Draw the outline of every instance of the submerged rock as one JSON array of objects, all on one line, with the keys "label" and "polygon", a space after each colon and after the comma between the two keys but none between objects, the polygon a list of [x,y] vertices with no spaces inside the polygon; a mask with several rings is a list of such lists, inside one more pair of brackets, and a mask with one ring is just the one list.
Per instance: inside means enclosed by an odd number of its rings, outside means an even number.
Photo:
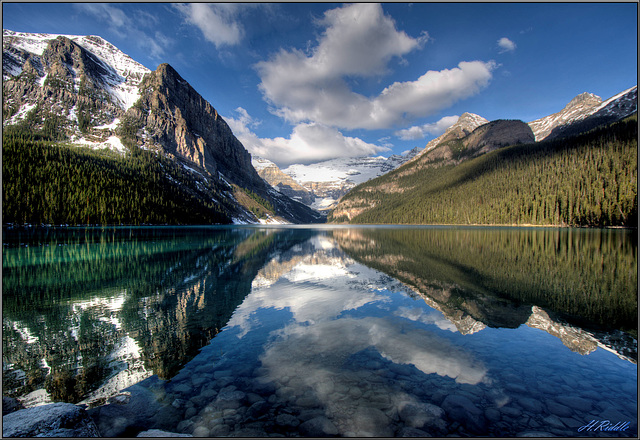
[{"label": "submerged rock", "polygon": [[359,407],[356,410],[352,420],[355,430],[356,436],[369,437],[392,437],[394,433],[389,426],[389,419],[380,409],[369,407]]},{"label": "submerged rock", "polygon": [[136,436],[139,438],[163,438],[184,437],[193,437],[192,435],[188,434],[175,433],[156,429],[152,429],[145,431],[141,432]]},{"label": "submerged rock", "polygon": [[24,408],[24,407],[17,399],[9,397],[3,396],[2,403],[2,415],[4,416],[6,415]]},{"label": "submerged rock", "polygon": [[319,416],[309,420],[305,422],[300,425],[300,431],[304,436],[315,437],[320,437],[333,436],[337,435],[339,431],[333,423],[327,418],[323,416]]},{"label": "submerged rock", "polygon": [[444,413],[443,409],[435,405],[427,403],[409,402],[401,402],[398,407],[399,411],[398,414],[401,420],[409,427],[421,429],[427,427],[444,427],[444,420],[443,422]]},{"label": "submerged rock", "polygon": [[3,437],[101,437],[97,426],[83,408],[69,403],[56,403],[52,404],[22,409],[3,416]]},{"label": "submerged rock", "polygon": [[470,431],[475,434],[484,434],[486,427],[486,420],[484,416],[484,412],[477,407],[471,400],[464,396],[455,394],[447,396],[442,404],[442,408],[450,419],[458,422],[465,426]]}]

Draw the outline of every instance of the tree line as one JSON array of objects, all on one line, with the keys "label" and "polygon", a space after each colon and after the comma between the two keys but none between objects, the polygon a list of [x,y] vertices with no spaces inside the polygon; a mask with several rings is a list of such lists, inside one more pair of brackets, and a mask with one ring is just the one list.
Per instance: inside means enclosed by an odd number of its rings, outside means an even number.
[{"label": "tree line", "polygon": [[209,224],[230,223],[229,212],[221,194],[223,189],[211,179],[197,179],[176,162],[155,153],[137,148],[122,156],[107,150],[95,151],[88,148],[64,146],[53,141],[58,137],[45,131],[38,132],[14,128],[3,133],[3,224],[96,224],[100,225],[179,224]]}]

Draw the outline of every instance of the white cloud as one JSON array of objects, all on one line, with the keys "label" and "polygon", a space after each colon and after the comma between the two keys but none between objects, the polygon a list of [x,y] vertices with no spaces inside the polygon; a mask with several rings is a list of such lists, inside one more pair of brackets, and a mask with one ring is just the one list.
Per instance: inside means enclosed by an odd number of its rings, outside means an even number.
[{"label": "white cloud", "polygon": [[125,12],[118,8],[104,3],[82,3],[75,6],[84,12],[94,16],[102,21],[107,23],[111,28],[117,30],[127,26],[130,24],[130,18],[125,13]]},{"label": "white cloud", "polygon": [[388,150],[389,148],[368,143],[358,138],[345,136],[335,128],[319,123],[300,123],[294,127],[289,137],[261,138],[251,131],[251,127],[255,127],[256,123],[243,108],[239,108],[235,110],[239,114],[239,118],[224,117],[234,134],[252,155],[262,157],[270,160],[282,168],[292,164],[308,164],[340,157],[346,157],[367,156]]},{"label": "white cloud", "polygon": [[403,121],[408,117],[421,117],[436,113],[457,101],[475,94],[488,85],[496,63],[479,61],[461,62],[456,68],[427,72],[415,81],[397,82],[384,89],[379,96],[369,97],[353,92],[345,79],[356,77],[379,76],[387,72],[390,59],[400,57],[421,46],[429,39],[426,33],[418,38],[413,38],[395,28],[395,22],[384,14],[380,4],[354,4],[328,11],[319,23],[327,27],[314,49],[306,52],[299,50],[281,51],[269,60],[258,63],[256,67],[261,79],[260,87],[266,100],[275,107],[274,113],[294,123],[311,121],[347,129],[365,128],[370,129],[387,128]]},{"label": "white cloud", "polygon": [[500,53],[511,52],[515,51],[516,47],[517,47],[515,43],[509,39],[505,37],[499,39],[497,43],[500,48],[499,54]]},{"label": "white cloud", "polygon": [[310,61],[310,67],[320,68],[322,76],[332,75],[336,73],[343,75],[355,75],[370,76],[385,73],[388,61],[395,56],[401,56],[411,51],[425,42],[429,38],[426,34],[418,39],[411,38],[403,32],[397,31],[393,19],[384,15],[380,4],[354,4],[326,11],[325,16],[319,23],[326,26],[326,30]]},{"label": "white cloud", "polygon": [[111,32],[113,32],[121,38],[125,38],[133,41],[153,58],[160,59],[164,57],[167,47],[173,44],[173,40],[163,35],[160,31],[156,31],[152,37],[139,29],[139,18],[147,25],[158,19],[148,13],[141,11],[135,11],[136,21],[135,21],[121,9],[115,6],[103,3],[79,3],[74,5],[78,10],[86,14],[91,15],[100,21],[107,24]]},{"label": "white cloud", "polygon": [[446,116],[434,123],[429,123],[419,126],[413,126],[409,128],[397,131],[393,134],[404,140],[411,140],[422,139],[429,135],[439,135],[443,133],[458,120],[459,116],[457,114],[452,116]]},{"label": "white cloud", "polygon": [[173,6],[182,13],[187,23],[194,25],[201,31],[206,39],[215,45],[218,49],[223,46],[233,46],[240,43],[244,35],[244,28],[238,19],[243,7],[242,5],[233,3],[212,4],[206,3],[191,3],[187,4],[177,4]]}]

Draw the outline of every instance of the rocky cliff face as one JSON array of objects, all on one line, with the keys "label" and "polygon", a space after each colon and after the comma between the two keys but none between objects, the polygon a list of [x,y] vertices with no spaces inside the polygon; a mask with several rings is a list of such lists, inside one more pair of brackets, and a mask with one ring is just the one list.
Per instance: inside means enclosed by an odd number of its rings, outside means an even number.
[{"label": "rocky cliff face", "polygon": [[139,101],[125,113],[126,122],[136,127],[141,127],[142,137],[136,136],[136,143],[150,148],[159,147],[165,152],[194,163],[208,171],[215,177],[219,171],[229,179],[243,186],[264,185],[252,166],[250,154],[246,150],[214,108],[205,100],[168,64],[161,64],[156,71],[145,76],[140,85],[141,96]]},{"label": "rocky cliff face", "polygon": [[12,38],[4,42],[3,53],[3,112],[6,117],[3,125],[11,125],[30,117],[36,124],[37,129],[44,123],[44,119],[53,115],[59,117],[59,129],[72,139],[83,132],[91,132],[90,127],[110,122],[122,115],[124,108],[115,94],[110,93],[118,81],[127,82],[113,69],[108,66],[96,56],[76,42],[64,36],[58,36],[47,43],[40,53],[32,53],[17,46],[11,46]]},{"label": "rocky cliff face", "polygon": [[304,187],[297,182],[290,176],[286,174],[274,163],[266,159],[258,157],[252,157],[252,164],[259,175],[273,187],[281,193],[308,206],[312,205],[315,201],[316,197],[310,190]]},{"label": "rocky cliff face", "polygon": [[463,139],[463,142],[468,149],[478,152],[474,154],[482,154],[498,148],[510,145],[530,143],[534,142],[534,136],[532,131],[528,125],[521,121],[513,120],[497,120],[481,126],[477,128],[469,135]]},{"label": "rocky cliff face", "polygon": [[[258,175],[251,162],[251,156],[241,143],[233,134],[229,126],[212,106],[205,100],[169,64],[162,64],[154,71],[144,77],[140,85],[140,100],[125,113],[121,126],[121,132],[128,133],[136,132],[130,138],[139,147],[157,149],[170,156],[174,156],[203,168],[215,179],[221,179],[257,195],[271,204],[276,214],[289,222],[298,223],[311,223],[320,221],[323,217],[311,209],[281,193],[276,192]],[[126,127],[122,131],[122,123]]]}]

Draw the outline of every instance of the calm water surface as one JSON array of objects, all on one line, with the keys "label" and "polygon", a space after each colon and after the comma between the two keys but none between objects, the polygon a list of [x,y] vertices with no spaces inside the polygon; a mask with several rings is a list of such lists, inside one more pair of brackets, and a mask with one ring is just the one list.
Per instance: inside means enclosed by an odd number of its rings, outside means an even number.
[{"label": "calm water surface", "polygon": [[3,395],[18,397],[26,406],[59,400],[86,404],[104,436],[130,436],[154,428],[200,436],[346,436],[375,437],[474,436],[637,437],[637,231],[442,227],[311,228],[214,227],[210,228],[81,228],[3,231]]}]

